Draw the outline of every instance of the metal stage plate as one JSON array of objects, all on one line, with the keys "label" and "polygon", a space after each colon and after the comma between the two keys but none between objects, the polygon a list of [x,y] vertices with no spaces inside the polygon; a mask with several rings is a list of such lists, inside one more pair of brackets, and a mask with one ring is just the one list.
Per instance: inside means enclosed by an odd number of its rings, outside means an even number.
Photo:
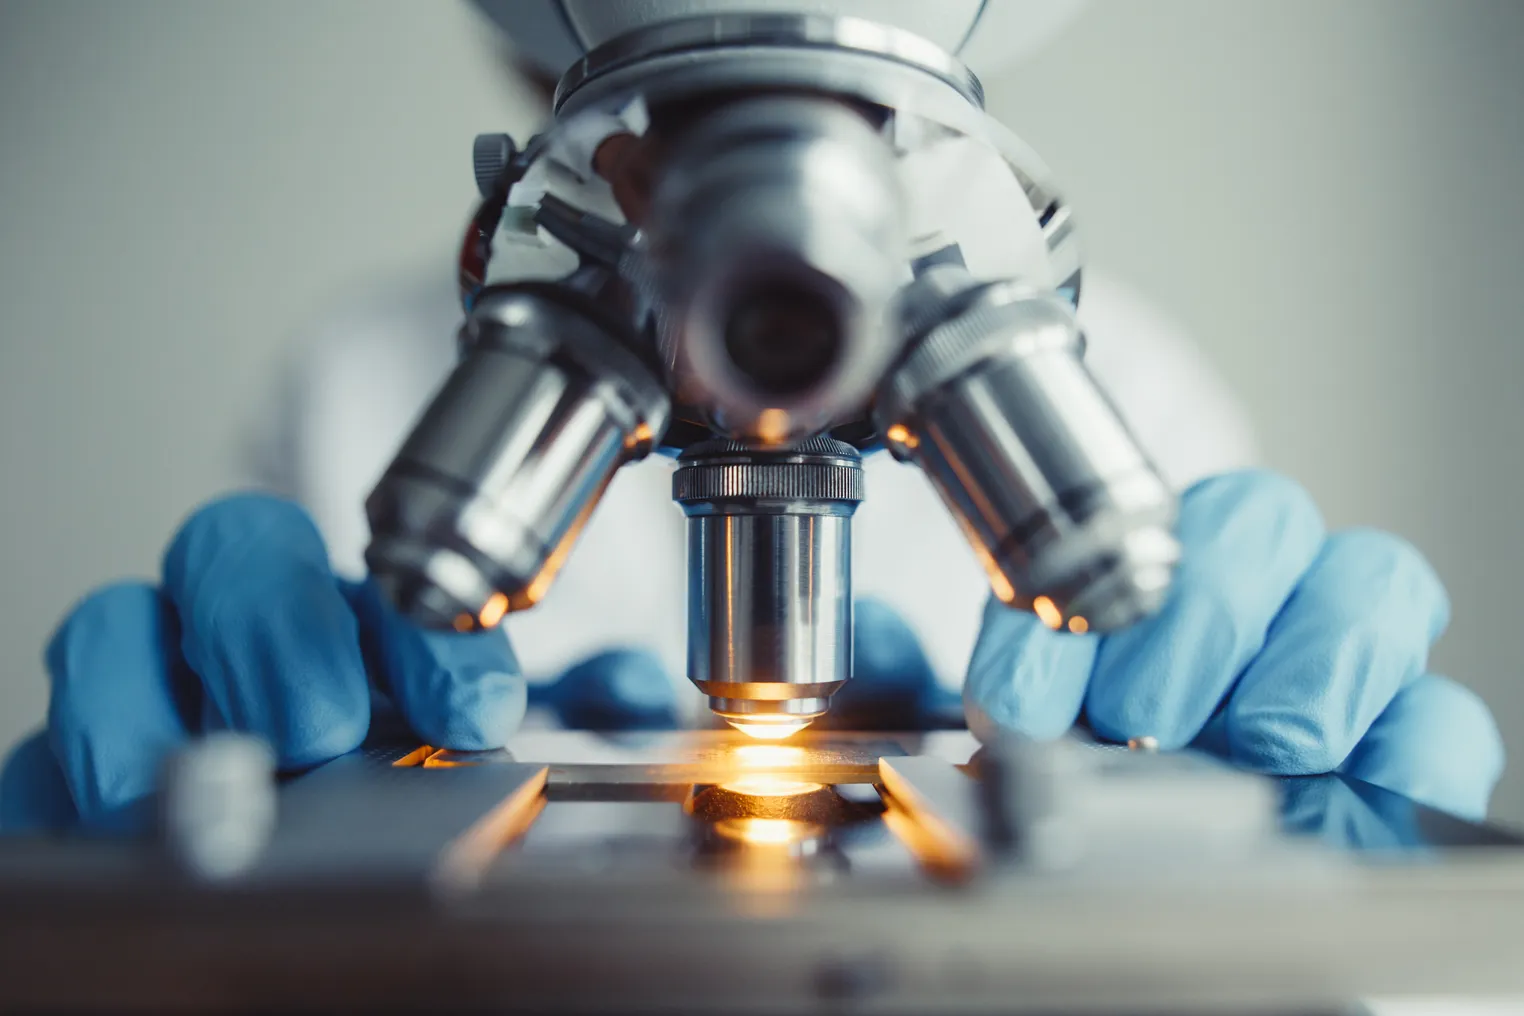
[{"label": "metal stage plate", "polygon": [[[621,738],[540,730],[517,737],[508,753],[457,754],[412,745],[370,746],[283,787],[276,833],[258,862],[239,877],[211,885],[178,874],[153,841],[13,840],[0,844],[0,1008],[69,1007],[266,1010],[282,1006],[604,1012],[1336,1012],[1347,998],[1410,993],[1524,993],[1524,854],[1512,833],[1451,819],[1369,786],[1331,777],[1265,783],[1187,758],[1089,749],[1052,818],[1030,824],[1013,855],[995,848],[988,773],[967,734],[811,734],[783,744],[760,744],[723,730]],[[1270,825],[1256,826],[1257,801],[1271,804]]]}]

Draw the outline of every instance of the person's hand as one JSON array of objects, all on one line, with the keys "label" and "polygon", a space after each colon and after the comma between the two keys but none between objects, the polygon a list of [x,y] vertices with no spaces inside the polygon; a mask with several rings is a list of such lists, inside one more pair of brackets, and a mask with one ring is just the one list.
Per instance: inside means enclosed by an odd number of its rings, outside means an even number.
[{"label": "person's hand", "polygon": [[962,708],[956,691],[941,686],[918,638],[897,612],[879,600],[866,598],[855,601],[853,612],[853,676],[832,698],[829,711],[810,726],[815,730],[920,731],[962,726]]},{"label": "person's hand", "polygon": [[1101,739],[1119,742],[1150,735],[1166,750],[1196,745],[1253,770],[1282,775],[1341,772],[1457,815],[1480,818],[1504,764],[1501,740],[1490,712],[1473,692],[1427,669],[1428,650],[1448,623],[1449,604],[1440,580],[1416,549],[1392,535],[1367,529],[1328,533],[1308,493],[1272,472],[1249,471],[1212,478],[1192,487],[1182,498],[1179,527],[1184,553],[1171,596],[1158,616],[1106,637],[1053,632],[1031,615],[990,602],[963,691],[970,727],[982,737],[1001,727],[1040,739],[1057,737],[1080,721]]},{"label": "person's hand", "polygon": [[[264,737],[283,771],[302,770],[356,749],[366,737],[374,717],[395,711],[424,743],[463,751],[502,747],[526,714],[526,685],[504,632],[426,632],[393,613],[369,583],[348,583],[333,576],[319,531],[300,508],[272,496],[234,495],[199,509],[180,529],[165,554],[160,585],[126,581],[89,594],[63,621],[45,651],[51,686],[47,729],[15,749],[0,776],[0,827],[9,830],[79,826],[93,830],[141,829],[163,759],[198,732],[232,728]],[[674,726],[678,715],[674,688],[647,653],[603,653],[569,671],[544,698],[565,719],[604,729]]]}]

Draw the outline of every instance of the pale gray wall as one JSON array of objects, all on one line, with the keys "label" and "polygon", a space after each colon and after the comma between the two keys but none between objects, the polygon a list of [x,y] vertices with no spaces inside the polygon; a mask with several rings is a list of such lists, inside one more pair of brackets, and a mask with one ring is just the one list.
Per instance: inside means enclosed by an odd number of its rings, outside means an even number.
[{"label": "pale gray wall", "polygon": [[[1516,527],[1524,426],[1524,347],[1517,339],[1524,308],[1524,5],[1507,0],[1117,0],[1098,4],[1049,54],[989,84],[992,109],[1047,157],[1080,209],[1093,258],[1147,290],[1190,328],[1250,405],[1271,461],[1309,484],[1333,523],[1373,522],[1409,536],[1431,556],[1453,590],[1455,621],[1438,654],[1439,667],[1479,688],[1493,705],[1524,772],[1524,697],[1514,639],[1524,548]],[[466,150],[479,129],[525,130],[535,119],[526,91],[508,85],[473,14],[455,3],[349,0],[286,2],[0,0],[0,550],[0,744],[38,723],[46,699],[39,649],[54,620],[88,587],[115,575],[154,575],[162,541],[192,504],[237,480],[240,430],[257,415],[276,356],[304,319],[354,283],[423,267],[453,245],[473,194]],[[1512,776],[1498,798],[1498,813],[1524,820],[1524,777]]]}]

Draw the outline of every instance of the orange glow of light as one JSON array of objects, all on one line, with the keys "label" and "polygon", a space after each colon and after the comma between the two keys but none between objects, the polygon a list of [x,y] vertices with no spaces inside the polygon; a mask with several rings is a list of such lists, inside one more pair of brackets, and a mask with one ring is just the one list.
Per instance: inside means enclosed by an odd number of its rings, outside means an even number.
[{"label": "orange glow of light", "polygon": [[508,844],[522,836],[545,808],[546,802],[543,793],[549,770],[547,766],[522,784],[448,845],[431,875],[440,888],[453,892],[466,892],[476,888],[492,861]]},{"label": "orange glow of light", "polygon": [[804,766],[808,761],[808,755],[805,749],[796,746],[761,744],[742,744],[734,747],[731,753],[735,761],[747,768],[757,770],[769,769],[773,770]]},{"label": "orange glow of light", "polygon": [[779,798],[800,796],[823,789],[823,784],[783,779],[778,776],[758,775],[747,775],[739,779],[722,784],[721,789],[745,796],[756,797]]},{"label": "orange glow of light", "polygon": [[906,848],[930,876],[945,881],[961,881],[970,874],[977,861],[976,852],[936,823],[922,822],[896,802],[889,800],[881,818],[885,826]]},{"label": "orange glow of light", "polygon": [[627,449],[633,450],[649,443],[653,437],[653,430],[647,423],[641,422],[634,430],[626,440],[625,445]]},{"label": "orange glow of light", "polygon": [[1083,634],[1089,630],[1089,623],[1085,617],[1077,615],[1069,619],[1068,626],[1069,631],[1076,634]]},{"label": "orange glow of light", "polygon": [[496,626],[506,614],[509,604],[507,596],[500,592],[495,592],[486,602],[479,615],[479,622],[483,628],[490,629]]},{"label": "orange glow of light", "polygon": [[910,449],[918,448],[919,439],[902,424],[894,424],[887,429],[885,435],[888,440]]},{"label": "orange glow of light", "polygon": [[[556,558],[561,555],[559,546],[547,561],[545,565],[525,589],[524,598],[529,606],[535,605],[542,599],[553,583],[562,562]],[[569,540],[562,544],[567,547],[569,552]]]},{"label": "orange glow of light", "polygon": [[960,511],[952,511],[952,516],[962,530],[977,559],[987,575],[993,593],[1001,602],[1010,605],[1016,601],[1016,591],[1011,583],[1004,575],[999,565],[985,547],[980,536]]},{"label": "orange glow of light", "polygon": [[727,722],[738,731],[758,740],[782,740],[805,728],[812,721],[791,719],[776,721],[758,721],[736,720],[727,718]]},{"label": "orange glow of light", "polygon": [[456,631],[464,633],[473,630],[475,626],[475,619],[468,613],[460,613],[453,620],[452,625]]},{"label": "orange glow of light", "polygon": [[769,444],[779,443],[786,437],[790,423],[790,417],[786,411],[776,408],[764,409],[759,415],[756,424],[757,436],[763,441]]},{"label": "orange glow of light", "polygon": [[780,847],[798,843],[820,834],[821,827],[811,823],[787,819],[768,819],[747,817],[723,819],[715,823],[714,828],[716,833],[728,839],[736,840],[753,846]]},{"label": "orange glow of light", "polygon": [[1016,598],[1016,590],[994,563],[991,558],[986,568],[986,572],[994,595],[1002,602],[1010,605]]},{"label": "orange glow of light", "polygon": [[1063,623],[1062,613],[1048,596],[1038,596],[1033,602],[1033,610],[1041,621],[1049,628],[1055,630],[1060,629]]},{"label": "orange glow of light", "polygon": [[392,766],[401,768],[412,767],[425,763],[428,758],[435,753],[436,749],[432,746],[424,744],[391,763]]},{"label": "orange glow of light", "polygon": [[539,572],[524,590],[523,596],[529,607],[538,604],[550,588],[566,561],[581,532],[601,498],[607,482],[600,490],[598,495],[590,500],[567,530],[560,542],[547,558]]}]

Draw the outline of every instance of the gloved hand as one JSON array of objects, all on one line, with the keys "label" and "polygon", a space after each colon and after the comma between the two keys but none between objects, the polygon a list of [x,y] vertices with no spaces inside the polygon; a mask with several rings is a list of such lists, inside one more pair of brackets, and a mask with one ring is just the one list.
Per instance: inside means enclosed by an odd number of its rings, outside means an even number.
[{"label": "gloved hand", "polygon": [[1435,573],[1413,547],[1394,536],[1366,529],[1329,534],[1307,492],[1272,472],[1248,471],[1212,478],[1192,487],[1182,498],[1179,530],[1185,553],[1170,597],[1160,614],[1130,629],[1103,637],[1054,632],[1028,614],[990,602],[963,691],[970,727],[982,737],[1002,727],[1036,738],[1055,738],[1079,721],[1105,741],[1154,736],[1164,750],[1196,745],[1254,770],[1283,775],[1341,772],[1463,817],[1481,818],[1504,763],[1500,736],[1488,709],[1470,690],[1427,670],[1427,652],[1448,623],[1449,601]]},{"label": "gloved hand", "polygon": [[881,601],[865,597],[853,603],[853,677],[832,698],[830,711],[811,725],[817,730],[915,731],[962,727],[963,711],[957,693],[941,686],[917,636],[896,611]]},{"label": "gloved hand", "polygon": [[[103,830],[141,828],[163,758],[197,732],[228,728],[258,734],[268,741],[282,770],[301,770],[351,751],[365,739],[374,714],[395,709],[424,743],[461,750],[500,748],[525,717],[526,685],[506,636],[502,631],[469,634],[424,632],[391,611],[368,583],[348,583],[333,576],[318,529],[296,505],[272,497],[252,494],[228,497],[202,508],[184,524],[164,555],[161,586],[132,582],[105,587],[77,605],[55,633],[45,653],[52,684],[46,730],[17,747],[0,776],[0,828],[8,830],[72,825]],[[595,702],[591,725],[602,729],[677,725],[676,691],[647,653],[606,653],[570,670],[544,698],[565,719]]]}]

